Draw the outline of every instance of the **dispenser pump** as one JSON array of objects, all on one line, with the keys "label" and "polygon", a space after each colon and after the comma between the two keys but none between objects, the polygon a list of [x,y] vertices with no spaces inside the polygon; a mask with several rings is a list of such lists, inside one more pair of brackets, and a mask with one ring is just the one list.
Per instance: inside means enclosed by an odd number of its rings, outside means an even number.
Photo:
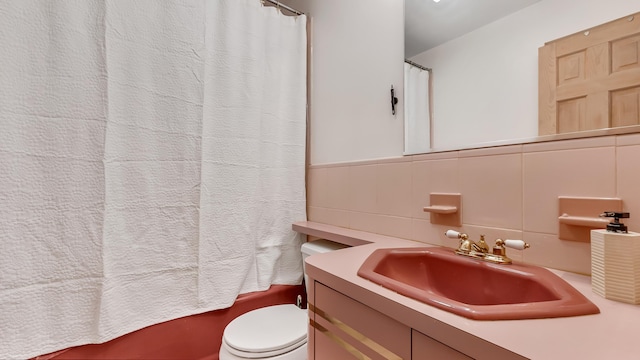
[{"label": "dispenser pump", "polygon": [[620,222],[619,219],[624,218],[630,218],[630,212],[612,212],[608,211],[601,214],[600,213],[600,217],[611,217],[615,219],[607,225],[607,231],[611,232],[622,233],[628,233],[627,226]]}]

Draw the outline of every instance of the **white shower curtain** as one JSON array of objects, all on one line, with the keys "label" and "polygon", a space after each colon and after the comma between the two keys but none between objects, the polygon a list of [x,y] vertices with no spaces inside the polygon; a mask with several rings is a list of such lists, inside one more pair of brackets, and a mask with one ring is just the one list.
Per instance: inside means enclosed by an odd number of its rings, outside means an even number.
[{"label": "white shower curtain", "polygon": [[103,342],[154,323],[229,306],[240,293],[266,289],[272,284],[299,284],[302,276],[299,235],[291,231],[291,222],[305,219],[304,167],[305,161],[306,17],[287,17],[272,8],[263,8],[258,0],[155,1],[95,0],[28,1],[0,1],[0,249],[0,358],[26,358],[80,344]]},{"label": "white shower curtain", "polygon": [[404,63],[404,104],[405,126],[405,154],[414,154],[429,151],[431,147],[430,120],[430,72],[419,68],[408,63]]}]

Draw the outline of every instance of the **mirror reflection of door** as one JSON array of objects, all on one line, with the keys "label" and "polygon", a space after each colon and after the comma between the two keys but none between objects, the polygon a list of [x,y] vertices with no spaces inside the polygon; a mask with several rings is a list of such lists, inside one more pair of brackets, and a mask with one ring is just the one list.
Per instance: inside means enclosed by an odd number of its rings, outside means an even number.
[{"label": "mirror reflection of door", "polygon": [[431,69],[422,66],[405,59],[404,70],[404,103],[405,125],[405,154],[413,154],[426,152],[430,150],[431,144]]},{"label": "mirror reflection of door", "polygon": [[640,124],[640,60],[638,56],[640,45],[640,12],[561,39],[549,42],[539,50],[539,134],[543,135],[635,125]]},{"label": "mirror reflection of door", "polygon": [[640,35],[640,12],[561,39],[549,42],[539,50],[539,135],[556,134],[598,129],[636,125],[640,125]]}]

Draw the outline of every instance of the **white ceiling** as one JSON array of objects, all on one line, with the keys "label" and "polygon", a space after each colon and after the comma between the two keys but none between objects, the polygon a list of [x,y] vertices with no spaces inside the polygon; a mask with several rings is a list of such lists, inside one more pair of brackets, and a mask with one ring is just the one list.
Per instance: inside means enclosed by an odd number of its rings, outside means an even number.
[{"label": "white ceiling", "polygon": [[465,34],[535,3],[541,0],[442,0],[437,3],[432,0],[405,0],[405,58],[409,58],[436,46]]}]

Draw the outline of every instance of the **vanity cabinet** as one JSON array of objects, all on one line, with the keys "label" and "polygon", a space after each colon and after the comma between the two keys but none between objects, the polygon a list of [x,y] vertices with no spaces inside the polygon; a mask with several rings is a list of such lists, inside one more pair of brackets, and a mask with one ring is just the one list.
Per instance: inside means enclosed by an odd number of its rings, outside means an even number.
[{"label": "vanity cabinet", "polygon": [[346,359],[354,358],[363,359],[411,359],[411,328],[336,291],[316,281],[314,285],[314,299],[309,299],[309,312],[311,327],[314,333],[314,350],[310,354],[315,360]]},{"label": "vanity cabinet", "polygon": [[472,358],[405,325],[349,297],[326,286],[319,282],[315,281],[313,295],[309,300],[310,329],[313,333],[312,349],[309,354],[311,359],[320,360],[347,359],[355,358],[360,359],[388,359],[399,360],[404,359],[425,360],[429,359],[466,360]]}]

